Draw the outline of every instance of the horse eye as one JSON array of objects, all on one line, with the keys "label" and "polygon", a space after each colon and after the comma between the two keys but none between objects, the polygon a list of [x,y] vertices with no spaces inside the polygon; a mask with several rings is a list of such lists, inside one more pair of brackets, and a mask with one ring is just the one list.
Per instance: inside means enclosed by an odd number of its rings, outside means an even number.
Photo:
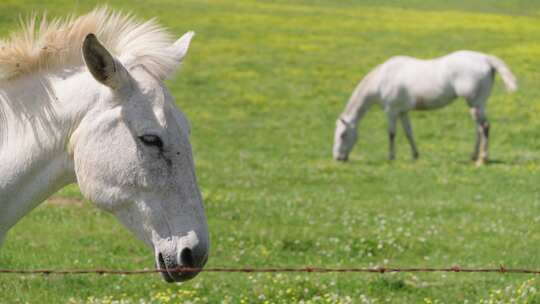
[{"label": "horse eye", "polygon": [[341,139],[345,139],[346,137],[346,132],[342,132],[344,133],[341,133],[340,137]]},{"label": "horse eye", "polygon": [[159,136],[153,135],[141,135],[143,136],[139,136],[139,138],[143,144],[147,145],[148,146],[153,146],[157,147],[161,149],[163,146],[163,142]]}]

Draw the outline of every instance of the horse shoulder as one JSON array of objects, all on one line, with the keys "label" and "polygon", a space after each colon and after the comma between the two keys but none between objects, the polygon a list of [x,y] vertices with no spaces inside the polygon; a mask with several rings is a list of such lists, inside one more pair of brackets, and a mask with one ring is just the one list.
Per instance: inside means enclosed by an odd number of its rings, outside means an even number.
[{"label": "horse shoulder", "polygon": [[390,59],[380,66],[378,71],[377,78],[380,88],[385,91],[391,90],[392,91],[396,88],[402,87],[406,85],[404,82],[408,77],[403,76],[411,73],[415,73],[415,66],[418,64],[417,60],[411,57],[403,56],[395,56]]}]

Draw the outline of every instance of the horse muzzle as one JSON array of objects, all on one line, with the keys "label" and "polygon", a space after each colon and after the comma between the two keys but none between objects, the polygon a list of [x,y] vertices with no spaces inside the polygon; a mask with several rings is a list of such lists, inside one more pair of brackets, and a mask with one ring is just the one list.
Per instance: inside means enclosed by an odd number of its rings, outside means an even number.
[{"label": "horse muzzle", "polygon": [[208,258],[207,254],[196,253],[190,248],[186,247],[181,249],[178,255],[174,254],[172,255],[159,252],[156,255],[156,267],[160,272],[164,280],[169,283],[186,281],[191,279],[198,275],[206,263]]},{"label": "horse muzzle", "polygon": [[202,270],[208,259],[208,246],[207,242],[192,242],[193,240],[186,241],[186,238],[191,239],[193,235],[189,235],[178,239],[165,241],[160,243],[155,249],[156,268],[160,271],[162,277],[165,281],[170,283],[175,282],[182,282],[194,278]]}]

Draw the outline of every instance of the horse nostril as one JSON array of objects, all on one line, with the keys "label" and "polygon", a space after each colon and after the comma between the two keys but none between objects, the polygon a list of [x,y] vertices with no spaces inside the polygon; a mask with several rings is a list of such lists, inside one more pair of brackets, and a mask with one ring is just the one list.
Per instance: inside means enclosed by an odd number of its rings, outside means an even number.
[{"label": "horse nostril", "polygon": [[192,250],[189,248],[183,248],[181,252],[180,257],[182,265],[182,266],[189,267],[194,267],[196,266],[195,263],[193,256]]}]

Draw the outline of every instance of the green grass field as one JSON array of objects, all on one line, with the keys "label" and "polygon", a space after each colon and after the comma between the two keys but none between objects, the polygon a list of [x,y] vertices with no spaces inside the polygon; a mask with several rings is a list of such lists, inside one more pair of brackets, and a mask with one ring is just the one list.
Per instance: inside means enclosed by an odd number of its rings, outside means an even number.
[{"label": "green grass field", "polygon": [[[540,40],[540,2],[531,0],[384,1],[246,1],[194,0],[124,1],[109,1],[113,7],[132,11],[141,18],[157,17],[160,22],[179,35],[190,29],[198,32],[182,71],[169,85],[177,101],[192,122],[197,173],[205,201],[211,236],[211,254],[208,267],[319,266],[335,267],[414,266],[511,267],[540,268]],[[511,303],[540,303],[540,278],[523,275],[477,274],[244,274],[205,273],[184,284],[165,284],[159,276],[0,276],[0,303],[13,303],[314,303]],[[474,125],[462,100],[440,111],[413,113],[411,118],[422,159],[413,163],[401,128],[398,132],[398,157],[394,162],[386,161],[387,143],[386,122],[381,110],[374,108],[360,126],[359,141],[348,164],[337,163],[330,159],[334,122],[356,84],[371,68],[394,55],[403,54],[426,58],[439,56],[463,48],[492,53],[504,59],[519,78],[520,89],[514,94],[506,94],[498,78],[487,109],[492,126],[491,156],[494,163],[478,169],[468,159],[473,147]],[[84,201],[75,186],[68,187],[30,214],[10,231],[0,252],[0,268],[95,268],[136,269],[153,266],[153,254],[122,227],[116,219]],[[55,16],[90,10],[97,1],[25,1],[3,0],[0,6],[0,33],[5,35],[15,28],[18,16],[45,9]]]}]

